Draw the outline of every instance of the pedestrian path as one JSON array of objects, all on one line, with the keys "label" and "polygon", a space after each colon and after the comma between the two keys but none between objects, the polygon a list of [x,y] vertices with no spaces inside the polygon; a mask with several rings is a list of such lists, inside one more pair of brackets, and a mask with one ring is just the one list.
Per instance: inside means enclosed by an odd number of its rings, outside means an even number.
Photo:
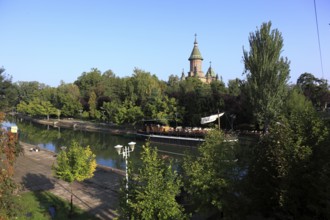
[{"label": "pedestrian path", "polygon": [[[118,194],[120,185],[120,181],[123,177],[123,172],[111,168],[98,166],[94,174],[93,178],[84,181],[80,183],[76,182],[73,184],[74,204],[82,209],[87,211],[96,216],[102,220],[111,219],[118,217],[116,210],[118,209]],[[34,148],[35,146],[20,142],[20,143],[24,150],[24,154],[18,157],[15,166],[15,173],[14,180],[22,185],[22,191],[35,191],[46,190],[70,202],[70,187],[68,183],[53,177],[51,167],[56,159],[56,153],[41,149],[41,151],[30,151],[30,148]]]}]

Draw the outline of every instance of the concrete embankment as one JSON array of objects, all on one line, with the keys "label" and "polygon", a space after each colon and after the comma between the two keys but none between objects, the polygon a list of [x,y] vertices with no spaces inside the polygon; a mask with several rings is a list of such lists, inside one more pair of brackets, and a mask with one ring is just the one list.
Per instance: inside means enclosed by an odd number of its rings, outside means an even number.
[{"label": "concrete embankment", "polygon": [[119,126],[111,124],[105,123],[97,123],[70,118],[64,119],[37,119],[30,117],[22,115],[16,115],[20,118],[31,121],[35,123],[57,127],[66,128],[70,128],[78,130],[90,131],[103,132],[108,132],[113,134],[130,135],[135,135],[136,133],[134,129],[123,126]]}]

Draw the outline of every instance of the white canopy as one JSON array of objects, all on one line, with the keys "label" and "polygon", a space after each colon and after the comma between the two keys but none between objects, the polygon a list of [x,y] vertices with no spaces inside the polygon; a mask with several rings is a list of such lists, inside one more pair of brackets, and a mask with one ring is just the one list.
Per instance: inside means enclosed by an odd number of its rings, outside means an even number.
[{"label": "white canopy", "polygon": [[224,114],[224,111],[223,113],[212,115],[207,117],[201,118],[201,124],[205,124],[208,123],[213,122]]}]

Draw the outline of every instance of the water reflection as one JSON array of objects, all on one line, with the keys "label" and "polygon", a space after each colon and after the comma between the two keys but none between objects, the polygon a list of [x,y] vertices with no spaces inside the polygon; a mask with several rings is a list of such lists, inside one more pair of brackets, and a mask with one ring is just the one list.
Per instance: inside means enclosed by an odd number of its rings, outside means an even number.
[{"label": "water reflection", "polygon": [[[132,141],[137,142],[134,152],[130,154],[130,161],[135,165],[139,166],[140,160],[140,154],[145,141],[138,139],[134,136],[124,136],[114,135],[104,132],[92,132],[61,128],[55,128],[51,126],[37,124],[30,121],[12,118],[7,120],[18,125],[20,141],[39,146],[39,147],[56,152],[60,151],[62,146],[70,146],[70,143],[74,140],[83,146],[90,146],[91,150],[95,153],[97,162],[98,164],[124,170],[125,168],[125,162],[121,155],[120,157],[114,148],[114,146],[118,144],[125,145]],[[160,156],[164,158],[173,158],[175,165],[179,164],[186,152],[197,153],[197,148],[177,146],[169,146],[158,144],[152,144],[152,146],[157,146]]]}]

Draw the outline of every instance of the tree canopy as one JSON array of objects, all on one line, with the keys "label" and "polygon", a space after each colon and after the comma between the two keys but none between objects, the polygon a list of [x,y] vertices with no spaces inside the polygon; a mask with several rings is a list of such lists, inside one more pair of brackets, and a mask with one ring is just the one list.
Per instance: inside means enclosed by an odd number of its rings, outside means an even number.
[{"label": "tree canopy", "polygon": [[[179,195],[182,184],[180,176],[177,173],[172,167],[171,162],[167,165],[158,155],[157,150],[150,147],[148,143],[143,147],[143,151],[141,155],[142,167],[136,169],[132,169],[129,167],[130,172],[129,176],[133,178],[129,182],[128,191],[122,195],[121,210],[121,219],[126,219],[127,217],[130,219],[167,219],[186,219],[187,217],[183,212],[183,207],[177,203],[176,198]],[[128,200],[126,196],[127,192]]]},{"label": "tree canopy", "polygon": [[72,187],[71,183],[75,181],[82,181],[89,178],[93,177],[94,173],[96,169],[96,157],[91,151],[89,146],[85,147],[80,146],[78,142],[72,141],[71,147],[70,145],[67,150],[65,149],[61,150],[56,158],[56,162],[52,168],[54,172],[55,177],[56,177],[70,183],[71,191],[71,208],[70,212],[72,213],[73,209],[73,198]]},{"label": "tree canopy", "polygon": [[245,68],[245,72],[247,80],[247,90],[255,118],[259,124],[263,126],[265,132],[266,130],[267,132],[270,122],[274,119],[279,116],[282,108],[284,99],[287,91],[287,82],[289,78],[289,60],[280,56],[283,49],[283,39],[281,34],[277,29],[271,30],[271,22],[261,24],[260,29],[257,29],[254,33],[250,33],[249,39],[250,51],[245,51],[243,48],[243,57]]}]

